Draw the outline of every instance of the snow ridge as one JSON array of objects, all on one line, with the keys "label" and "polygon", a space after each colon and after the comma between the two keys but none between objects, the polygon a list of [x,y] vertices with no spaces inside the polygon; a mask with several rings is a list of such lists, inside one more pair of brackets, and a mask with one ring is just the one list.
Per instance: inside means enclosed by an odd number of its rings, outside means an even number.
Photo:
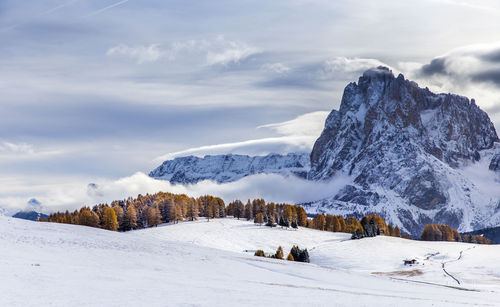
[{"label": "snow ridge", "polygon": [[247,176],[257,174],[279,174],[285,176],[296,176],[304,178],[309,170],[309,155],[302,153],[290,153],[286,155],[272,154],[264,156],[253,156],[232,154],[222,155],[208,155],[202,158],[193,156],[181,157],[166,161],[160,166],[151,172],[149,176],[158,179],[171,181],[171,183],[190,184],[205,180],[211,180],[219,183],[223,183],[235,181]]}]

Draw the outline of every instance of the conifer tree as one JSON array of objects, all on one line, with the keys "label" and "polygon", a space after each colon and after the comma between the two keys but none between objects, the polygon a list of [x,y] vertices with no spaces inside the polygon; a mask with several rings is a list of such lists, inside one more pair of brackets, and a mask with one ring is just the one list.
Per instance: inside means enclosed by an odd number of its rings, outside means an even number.
[{"label": "conifer tree", "polygon": [[118,225],[118,230],[122,230],[123,226],[124,218],[124,211],[122,207],[116,204],[112,207],[115,212],[115,214],[117,219]]},{"label": "conifer tree", "polygon": [[326,223],[326,219],[324,214],[317,214],[313,219],[313,228],[320,230],[325,230]]},{"label": "conifer tree", "polygon": [[124,219],[124,229],[127,230],[132,230],[137,228],[137,214],[135,208],[133,204],[130,204],[127,209]]},{"label": "conifer tree", "polygon": [[157,208],[155,204],[154,206],[148,208],[147,213],[147,223],[149,227],[157,226],[157,225],[161,224],[162,220],[161,214],[158,208]]},{"label": "conifer tree", "polygon": [[257,213],[257,214],[254,219],[254,223],[256,223],[260,225],[262,225],[264,222],[264,218],[262,213]]},{"label": "conifer tree", "polygon": [[291,261],[295,261],[293,255],[290,253],[289,253],[286,260]]},{"label": "conifer tree", "polygon": [[341,226],[339,220],[337,216],[333,216],[332,221],[332,231],[335,232],[341,232]]},{"label": "conifer tree", "polygon": [[247,220],[249,220],[253,219],[253,206],[249,198],[248,201],[246,205],[245,206],[244,211],[244,215]]},{"label": "conifer tree", "polygon": [[257,250],[254,255],[254,256],[265,257],[265,255],[263,251],[264,250]]},{"label": "conifer tree", "polygon": [[181,221],[183,220],[183,216],[181,206],[178,204],[176,204],[175,207],[175,211],[174,222],[177,223],[179,222],[177,221]]},{"label": "conifer tree", "polygon": [[[198,218],[198,211],[197,202],[193,200],[187,204],[186,218],[191,221],[197,220]],[[211,207],[208,213],[213,215],[213,211]]]},{"label": "conifer tree", "polygon": [[390,236],[394,236],[394,229],[392,225],[390,224],[389,223],[387,227],[388,231],[388,235]]},{"label": "conifer tree", "polygon": [[283,226],[286,227],[290,227],[290,225],[292,218],[292,213],[291,206],[289,205],[285,205],[283,209]]},{"label": "conifer tree", "polygon": [[234,201],[234,217],[236,217],[239,221],[239,218],[243,216],[244,211],[244,207],[243,203],[239,200],[235,200],[237,201]]},{"label": "conifer tree", "polygon": [[[78,217],[79,223],[80,225],[87,226],[92,226],[92,215],[91,211],[87,208],[82,208],[79,213],[79,219]],[[60,222],[59,220],[58,222]]]},{"label": "conifer tree", "polygon": [[117,231],[118,229],[118,223],[116,214],[114,209],[110,207],[107,207],[104,211],[102,218],[102,228],[105,229],[113,231]]},{"label": "conifer tree", "polygon": [[284,258],[283,248],[280,246],[279,246],[275,254],[275,258],[278,259],[279,259],[283,260]]},{"label": "conifer tree", "polygon": [[300,206],[296,206],[297,216],[297,220],[298,226],[305,227],[306,227],[307,221],[307,215],[304,208]]},{"label": "conifer tree", "polygon": [[213,218],[213,207],[212,209],[213,204],[212,203],[208,203],[207,205],[206,203],[205,210],[205,217],[207,218],[207,222],[209,222],[210,219]]},{"label": "conifer tree", "polygon": [[401,237],[401,233],[400,228],[396,225],[394,229],[393,228],[393,233],[395,237]]}]

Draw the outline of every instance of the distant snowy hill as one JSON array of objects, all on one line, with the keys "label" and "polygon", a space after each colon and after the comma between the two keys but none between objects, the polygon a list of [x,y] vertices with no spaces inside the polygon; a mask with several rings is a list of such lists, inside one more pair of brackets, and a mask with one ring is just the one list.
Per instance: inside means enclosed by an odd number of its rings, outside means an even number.
[{"label": "distant snowy hill", "polygon": [[[380,237],[348,241],[349,234],[326,232],[300,228],[296,231],[255,225],[255,223],[229,218],[208,221],[186,222],[122,233],[74,225],[33,222],[0,216],[0,306],[255,306],[278,300],[285,306],[323,306],[327,305],[346,306],[393,306],[455,306],[459,305],[492,306],[500,304],[500,288],[498,281],[500,247],[462,243],[413,241],[391,237]],[[272,254],[281,244],[287,254],[294,243],[309,250],[311,263],[300,263],[252,256],[258,248]],[[404,259],[416,259],[418,263],[413,266],[403,266]],[[443,264],[446,269],[459,283],[443,272]]]},{"label": "distant snowy hill", "polygon": [[230,154],[224,155],[208,155],[203,158],[192,156],[175,158],[164,162],[149,174],[152,178],[167,180],[173,183],[189,184],[205,180],[210,180],[222,183],[235,181],[247,176],[257,174],[280,174],[286,176],[296,176],[305,178],[309,169],[309,155],[301,153],[290,153],[286,155],[272,154],[264,156],[254,156]]},{"label": "distant snowy hill", "polygon": [[33,221],[37,221],[41,218],[47,219],[48,217],[48,215],[34,211],[20,211],[13,215],[14,218],[24,219]]},{"label": "distant snowy hill", "polygon": [[326,182],[339,176],[350,178],[350,182],[339,190],[333,191],[327,199],[312,199],[304,205],[309,213],[327,212],[361,217],[368,213],[379,213],[389,222],[399,225],[405,231],[417,237],[421,234],[424,225],[431,222],[447,224],[463,232],[500,224],[500,146],[498,135],[488,115],[477,106],[474,100],[451,94],[435,94],[400,75],[396,77],[388,68],[378,67],[365,72],[356,83],[351,83],[345,88],[339,110],[333,110],[327,118],[324,129],[315,144],[310,156],[291,154],[286,156],[274,155],[263,157],[254,157],[230,155],[208,156],[204,158],[186,157],[166,161],[149,176],[177,183],[194,183],[201,180],[211,180],[221,183],[234,181],[250,175],[262,173],[293,174],[304,177],[311,181]]}]

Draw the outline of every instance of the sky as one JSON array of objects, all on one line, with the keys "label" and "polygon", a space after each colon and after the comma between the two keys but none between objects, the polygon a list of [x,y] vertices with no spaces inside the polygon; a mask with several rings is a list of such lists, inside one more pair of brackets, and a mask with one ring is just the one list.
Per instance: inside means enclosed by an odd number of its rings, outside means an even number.
[{"label": "sky", "polygon": [[[409,1],[402,0],[356,1],[296,0],[280,1],[54,0],[2,0],[0,4],[0,154],[0,206],[9,210],[28,207],[40,207],[47,211],[62,208],[73,208],[163,189],[178,189],[149,180],[145,175],[166,159],[189,154],[199,155],[228,152],[257,155],[273,152],[308,151],[321,131],[328,112],[339,107],[343,88],[373,66],[384,65],[437,92],[450,92],[475,98],[478,105],[489,114],[496,127],[500,126],[500,5],[497,1],[435,0]],[[88,183],[95,183],[115,192],[93,194],[88,191]],[[227,187],[210,186],[214,194],[227,195]],[[254,195],[259,184],[239,189]],[[208,188],[199,186],[188,191],[196,194]]]}]

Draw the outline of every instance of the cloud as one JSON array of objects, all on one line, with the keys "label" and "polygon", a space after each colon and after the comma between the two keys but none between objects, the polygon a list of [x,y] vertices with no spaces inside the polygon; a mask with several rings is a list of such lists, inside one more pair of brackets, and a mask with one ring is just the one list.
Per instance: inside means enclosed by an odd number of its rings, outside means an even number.
[{"label": "cloud", "polygon": [[[376,59],[366,58],[357,58],[335,57],[328,59],[315,62],[305,63],[291,70],[286,70],[286,73],[282,73],[277,76],[267,80],[257,82],[257,86],[274,88],[279,87],[325,90],[330,89],[338,83],[340,83],[342,88],[348,83],[354,81],[366,70],[380,66],[390,67],[396,73],[398,70]],[[266,66],[269,71],[270,66]]]},{"label": "cloud", "polygon": [[321,133],[324,127],[325,121],[330,111],[318,111],[301,115],[291,120],[283,122],[264,125],[256,127],[260,129],[264,128],[268,128],[282,135],[291,136],[312,136],[317,138]]},{"label": "cloud", "polygon": [[318,72],[321,79],[330,79],[337,78],[340,76],[351,75],[349,76],[357,77],[367,70],[381,66],[389,67],[392,69],[394,69],[393,72],[397,70],[387,64],[382,62],[379,60],[371,58],[358,58],[336,57],[325,61]]},{"label": "cloud", "polygon": [[464,46],[453,50],[443,55],[433,58],[429,63],[418,65],[414,63],[400,63],[399,66],[407,72],[407,77],[427,86],[435,92],[448,92],[466,96],[475,99],[478,105],[489,112],[489,115],[497,128],[500,123],[500,52],[500,43],[492,43],[490,44],[481,44]]},{"label": "cloud", "polygon": [[[205,181],[192,185],[172,185],[167,181],[156,180],[143,173],[139,172],[131,176],[121,178],[117,180],[101,180],[91,188],[93,192],[89,194],[89,186],[83,182],[73,182],[69,184],[45,186],[42,192],[36,193],[37,201],[44,204],[41,211],[48,212],[63,210],[71,210],[79,208],[85,205],[91,206],[100,203],[109,203],[114,200],[118,200],[141,194],[161,192],[184,193],[190,196],[195,197],[208,194],[222,197],[227,202],[237,199],[244,199],[263,198],[270,201],[292,203],[301,203],[325,198],[333,195],[345,185],[351,182],[351,178],[344,176],[338,176],[327,182],[313,182],[294,177],[287,178],[273,174],[268,175],[262,174],[245,177],[239,181],[223,184],[219,184],[209,181]],[[0,197],[0,207],[7,209],[7,214],[26,208],[26,199],[22,197]]]},{"label": "cloud", "polygon": [[35,198],[31,198],[33,199],[30,199],[27,203],[29,206],[37,208],[41,207],[42,203]]},{"label": "cloud", "polygon": [[269,64],[271,63],[267,63],[261,66],[261,68],[262,70],[279,74],[283,74],[288,73],[291,69],[285,65],[281,63],[277,63]]},{"label": "cloud", "polygon": [[192,155],[198,156],[202,157],[209,154],[226,154],[231,153],[235,154],[264,155],[271,153],[276,153],[283,154],[291,152],[310,152],[315,141],[320,135],[329,112],[327,111],[318,111],[298,116],[294,119],[288,121],[258,126],[257,129],[267,129],[282,136],[264,138],[237,142],[220,144],[190,148],[185,150],[169,153],[153,160],[158,163],[178,157]]},{"label": "cloud", "polygon": [[222,36],[218,36],[214,39],[177,41],[165,46],[158,44],[131,46],[125,44],[121,44],[111,48],[105,54],[111,56],[119,55],[126,56],[135,60],[140,64],[150,62],[155,62],[163,58],[172,61],[185,56],[204,58],[205,65],[221,65],[226,66],[232,64],[237,64],[249,57],[260,52],[258,48],[251,46],[246,43],[239,41],[227,40]]},{"label": "cloud", "polygon": [[1,153],[14,154],[34,154],[34,152],[33,145],[25,143],[18,143],[4,142],[0,142],[0,155]]},{"label": "cloud", "polygon": [[434,58],[429,63],[422,66],[419,72],[422,77],[445,77],[450,78],[461,83],[474,82],[482,82],[491,83],[500,87],[500,80],[499,76],[500,66],[500,43],[485,44],[465,46],[451,51],[444,55]]},{"label": "cloud", "polygon": [[157,47],[159,46],[154,44],[147,46],[129,46],[122,44],[117,46],[116,46],[109,49],[106,54],[108,56],[120,55],[129,57],[137,61],[138,64],[157,61],[162,55],[162,51]]},{"label": "cloud", "polygon": [[218,38],[214,49],[208,48],[206,57],[208,65],[228,65],[234,63],[238,63],[244,59],[259,52],[259,49],[253,47],[241,42],[233,41],[227,41],[223,38]]}]

